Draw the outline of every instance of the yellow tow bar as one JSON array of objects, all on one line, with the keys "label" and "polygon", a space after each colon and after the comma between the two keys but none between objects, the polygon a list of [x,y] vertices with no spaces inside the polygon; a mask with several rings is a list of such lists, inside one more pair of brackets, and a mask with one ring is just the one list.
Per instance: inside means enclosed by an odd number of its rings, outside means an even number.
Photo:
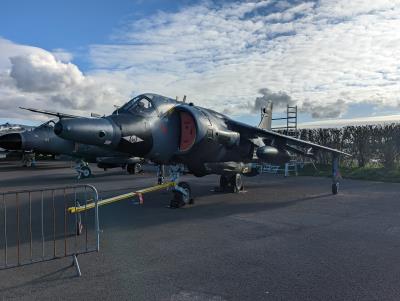
[{"label": "yellow tow bar", "polygon": [[[174,182],[168,182],[163,184],[157,185],[147,188],[142,189],[134,192],[130,192],[122,195],[120,195],[110,198],[98,201],[98,206],[102,206],[106,205],[131,198],[135,196],[139,196],[141,199],[141,195],[147,193],[156,191],[175,186],[177,184]],[[76,207],[69,207],[68,210],[69,213],[78,213],[95,208],[95,202],[90,202],[85,205]]]}]

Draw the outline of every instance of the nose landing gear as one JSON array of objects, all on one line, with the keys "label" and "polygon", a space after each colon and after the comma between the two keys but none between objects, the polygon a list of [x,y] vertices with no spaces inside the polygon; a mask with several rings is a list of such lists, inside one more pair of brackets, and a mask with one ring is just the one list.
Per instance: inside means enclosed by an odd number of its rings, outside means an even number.
[{"label": "nose landing gear", "polygon": [[[172,181],[179,184],[175,185],[172,191],[173,193],[173,198],[170,202],[170,208],[180,208],[186,205],[187,204],[194,204],[194,199],[193,199],[191,190],[190,185],[186,182],[178,182],[180,176],[183,172],[183,166],[178,165],[176,166],[171,166],[170,169],[171,181]],[[163,173],[162,171],[159,175],[159,181],[160,179],[160,175],[163,180]]]},{"label": "nose landing gear", "polygon": [[187,204],[193,204],[194,202],[193,198],[192,197],[190,185],[186,182],[181,182],[173,188],[173,198],[170,203],[170,208],[179,208],[184,206]]}]

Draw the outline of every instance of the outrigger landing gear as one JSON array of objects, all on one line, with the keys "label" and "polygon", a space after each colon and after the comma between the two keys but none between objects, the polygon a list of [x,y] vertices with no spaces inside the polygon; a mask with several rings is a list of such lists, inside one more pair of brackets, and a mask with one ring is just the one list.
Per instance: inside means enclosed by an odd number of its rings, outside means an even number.
[{"label": "outrigger landing gear", "polygon": [[226,192],[238,193],[238,192],[243,190],[244,188],[241,174],[235,174],[233,175],[228,176],[224,175],[221,175],[220,180],[220,187],[221,191]]},{"label": "outrigger landing gear", "polygon": [[179,184],[174,186],[173,191],[173,198],[170,203],[170,208],[180,208],[186,205],[187,204],[194,204],[194,200],[192,196],[190,185],[186,182],[178,182],[180,176],[183,172],[183,167],[178,165],[176,166],[171,166],[170,168],[171,180],[172,181]]},{"label": "outrigger landing gear", "polygon": [[78,175],[78,180],[81,179],[90,177],[92,173],[90,168],[87,162],[85,162],[82,160],[76,162],[75,170],[77,171]]},{"label": "outrigger landing gear", "polygon": [[333,155],[332,160],[332,194],[336,195],[338,193],[339,189],[339,180],[340,176],[339,167],[339,157],[335,155]]}]

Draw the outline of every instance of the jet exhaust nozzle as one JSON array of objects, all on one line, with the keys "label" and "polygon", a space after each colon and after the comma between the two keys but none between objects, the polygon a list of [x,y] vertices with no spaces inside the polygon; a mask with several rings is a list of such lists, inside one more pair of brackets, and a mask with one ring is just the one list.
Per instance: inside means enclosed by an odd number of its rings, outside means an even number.
[{"label": "jet exhaust nozzle", "polygon": [[22,138],[20,134],[18,133],[9,133],[11,134],[6,134],[2,136],[0,136],[0,147],[7,150],[21,150],[22,148]]}]

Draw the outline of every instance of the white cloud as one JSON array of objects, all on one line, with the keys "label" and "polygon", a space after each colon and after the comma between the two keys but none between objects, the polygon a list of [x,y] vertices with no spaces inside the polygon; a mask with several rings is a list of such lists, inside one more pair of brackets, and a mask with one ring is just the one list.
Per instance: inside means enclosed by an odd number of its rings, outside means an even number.
[{"label": "white cloud", "polygon": [[286,95],[291,104],[298,104],[301,111],[311,113],[314,118],[336,117],[342,115],[351,104],[367,103],[372,106],[399,107],[400,100],[400,0],[356,0],[284,1],[268,0],[239,2],[216,5],[210,1],[186,7],[175,13],[160,12],[126,23],[113,37],[109,44],[90,45],[89,52],[91,66],[88,72],[83,73],[71,61],[73,57],[67,50],[56,49],[51,52],[38,48],[15,44],[0,38],[0,109],[24,103],[41,108],[47,108],[110,112],[113,104],[125,102],[133,93],[154,92],[174,97],[186,94],[189,100],[199,104],[232,114],[250,113],[256,99],[266,95],[258,92],[263,89],[273,96]]},{"label": "white cloud", "polygon": [[57,60],[64,62],[71,62],[73,59],[73,54],[64,49],[60,48],[56,48],[58,49],[53,49],[51,52]]},{"label": "white cloud", "polygon": [[337,119],[332,119],[301,123],[297,126],[300,128],[322,128],[341,127],[355,125],[378,124],[383,124],[400,123],[400,114],[398,115],[389,115],[377,116],[357,118]]},{"label": "white cloud", "polygon": [[243,105],[259,96],[258,90],[266,87],[273,92],[285,91],[303,109],[311,110],[315,117],[340,116],[350,104],[367,102],[372,105],[399,106],[400,100],[400,30],[400,1],[325,0],[292,4],[273,1],[228,3],[217,7],[209,2],[185,8],[176,13],[161,13],[128,23],[114,38],[116,43],[107,45],[91,45],[90,54],[94,68],[117,70],[132,78],[136,91],[153,91],[173,96],[186,94],[201,104],[230,112],[243,113]]},{"label": "white cloud", "polygon": [[258,113],[263,105],[264,107],[267,102],[272,102],[275,109],[280,108],[286,108],[286,105],[294,105],[295,101],[286,93],[281,91],[277,92],[272,91],[267,88],[264,88],[259,90],[259,94],[261,94],[261,96],[256,98],[254,102],[254,104],[250,102],[248,104],[248,108],[254,113]]},{"label": "white cloud", "polygon": [[3,71],[10,67],[11,63],[9,59],[12,56],[17,56],[33,54],[39,54],[44,53],[46,52],[42,49],[35,47],[24,45],[19,45],[12,42],[3,38],[0,35],[0,70]]},{"label": "white cloud", "polygon": [[[15,44],[9,41],[0,39],[0,58],[0,81],[0,117],[15,118],[26,118],[31,116],[36,119],[45,119],[46,117],[29,113],[18,109],[19,106],[32,107],[86,115],[92,112],[108,114],[113,110],[113,105],[125,102],[130,95],[132,89],[127,79],[122,74],[103,73],[99,72],[87,74],[83,74],[76,65],[69,62],[64,62],[56,58],[54,54],[41,49]],[[8,62],[3,58],[8,57]]]},{"label": "white cloud", "polygon": [[22,91],[29,92],[57,92],[68,89],[72,89],[82,84],[85,78],[78,68],[78,67],[70,63],[64,63],[60,61],[57,61],[53,54],[49,53],[42,53],[38,54],[31,54],[23,56],[14,56],[10,57],[11,64],[10,77],[14,79],[17,87]]}]

